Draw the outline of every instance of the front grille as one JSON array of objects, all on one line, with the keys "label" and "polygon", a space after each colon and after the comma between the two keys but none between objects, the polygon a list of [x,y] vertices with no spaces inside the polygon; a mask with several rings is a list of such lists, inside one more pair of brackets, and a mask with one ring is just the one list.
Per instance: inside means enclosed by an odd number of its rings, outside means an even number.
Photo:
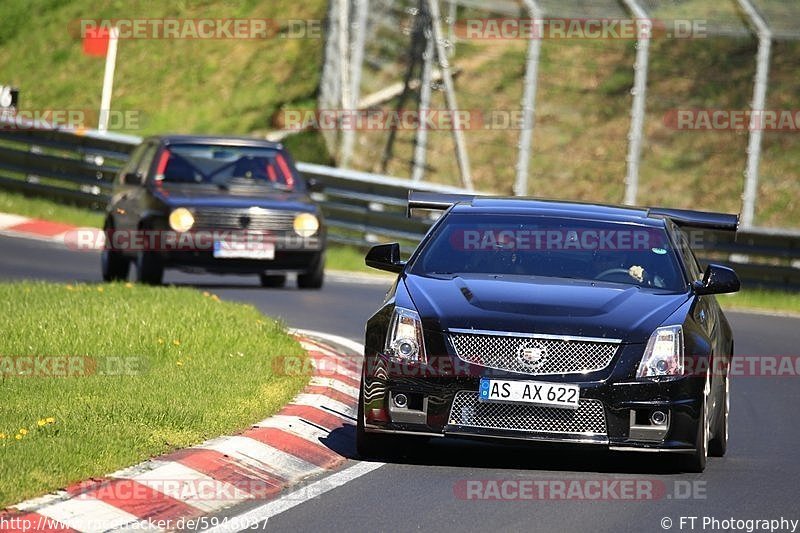
[{"label": "front grille", "polygon": [[245,209],[203,208],[197,210],[194,214],[196,228],[203,229],[245,230],[258,231],[292,231],[296,213],[292,211],[259,209],[255,210]]},{"label": "front grille", "polygon": [[606,436],[607,432],[604,409],[601,401],[590,399],[579,400],[579,409],[564,409],[524,404],[498,403],[480,402],[478,392],[472,391],[459,391],[456,395],[451,409],[448,423],[453,425],[478,428],[586,436],[591,437]]},{"label": "front grille", "polygon": [[461,360],[473,364],[495,369],[532,375],[579,373],[588,373],[606,368],[611,362],[619,345],[619,341],[589,340],[578,338],[554,338],[542,336],[505,334],[450,332],[449,337],[456,354]]}]

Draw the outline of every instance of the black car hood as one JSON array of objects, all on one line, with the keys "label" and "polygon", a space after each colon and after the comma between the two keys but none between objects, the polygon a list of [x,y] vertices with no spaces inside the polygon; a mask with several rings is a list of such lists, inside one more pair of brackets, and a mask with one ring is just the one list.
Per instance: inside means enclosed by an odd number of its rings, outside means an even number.
[{"label": "black car hood", "polygon": [[169,184],[155,189],[155,195],[168,205],[172,207],[213,207],[246,208],[256,206],[268,209],[291,209],[314,212],[317,208],[306,193],[289,191],[274,190],[267,187],[249,187],[233,186],[227,189],[210,184],[197,184],[185,185]]},{"label": "black car hood", "polygon": [[459,328],[620,339],[629,343],[646,342],[651,333],[690,297],[688,293],[675,294],[610,283],[601,284],[576,280],[514,276],[441,276],[435,277],[407,275],[403,281],[422,319],[425,328],[440,330]]}]

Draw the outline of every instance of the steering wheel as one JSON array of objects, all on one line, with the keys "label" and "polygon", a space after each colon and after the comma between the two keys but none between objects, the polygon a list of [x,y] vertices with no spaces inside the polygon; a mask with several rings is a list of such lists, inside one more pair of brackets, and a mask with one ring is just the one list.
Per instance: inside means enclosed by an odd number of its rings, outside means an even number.
[{"label": "steering wheel", "polygon": [[634,279],[630,275],[628,269],[622,268],[613,268],[604,271],[599,274],[594,278],[598,280],[607,276],[614,274],[623,274],[627,276],[632,279]]}]

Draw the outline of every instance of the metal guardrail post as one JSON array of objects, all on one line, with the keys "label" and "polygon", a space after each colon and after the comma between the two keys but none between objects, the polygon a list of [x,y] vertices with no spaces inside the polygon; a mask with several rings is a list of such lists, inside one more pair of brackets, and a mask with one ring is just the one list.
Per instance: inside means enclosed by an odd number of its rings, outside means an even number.
[{"label": "metal guardrail post", "polygon": [[647,82],[649,63],[649,46],[652,35],[652,23],[648,18],[647,14],[635,0],[622,0],[633,16],[639,21],[634,68],[634,85],[632,91],[631,123],[628,138],[627,170],[625,181],[626,186],[625,191],[624,203],[628,205],[635,205],[637,201],[643,132],[646,102]]},{"label": "metal guardrail post", "polygon": [[432,20],[433,36],[443,80],[448,109],[453,116],[453,136],[456,149],[456,155],[463,186],[472,192],[473,188],[469,159],[465,144],[462,126],[459,114],[451,72],[441,28],[441,18],[438,4],[438,0],[427,0]]},{"label": "metal guardrail post", "polygon": [[524,196],[528,194],[528,178],[533,130],[535,123],[535,107],[538,78],[538,70],[541,46],[543,35],[543,11],[535,0],[525,0],[525,5],[529,14],[533,20],[532,28],[534,33],[528,43],[527,60],[524,82],[523,96],[521,105],[523,114],[522,121],[522,127],[519,137],[519,147],[514,194],[518,196]]},{"label": "metal guardrail post", "polygon": [[428,22],[428,27],[424,33],[426,40],[426,46],[423,54],[422,73],[420,84],[419,113],[420,118],[416,132],[412,166],[412,182],[419,182],[424,178],[426,162],[427,140],[428,132],[427,127],[427,123],[424,119],[428,114],[430,110],[430,106],[432,89],[431,85],[432,81],[432,64],[435,52],[433,38],[431,29]]},{"label": "metal guardrail post", "polygon": [[752,228],[754,223],[756,196],[758,187],[761,147],[763,132],[763,113],[765,105],[768,79],[772,33],[764,20],[754,7],[749,0],[737,0],[740,6],[747,16],[759,40],[754,87],[749,128],[750,130],[747,151],[747,165],[745,173],[745,180],[741,224],[743,228]]}]

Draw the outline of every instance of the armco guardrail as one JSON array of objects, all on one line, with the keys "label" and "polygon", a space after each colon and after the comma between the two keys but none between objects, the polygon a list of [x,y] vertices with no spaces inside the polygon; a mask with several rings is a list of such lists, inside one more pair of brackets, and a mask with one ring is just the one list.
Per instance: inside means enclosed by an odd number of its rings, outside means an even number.
[{"label": "armco guardrail", "polygon": [[[22,129],[17,124],[7,128],[0,121],[0,188],[74,203],[101,210],[107,202],[113,178],[141,139],[134,136],[98,133],[94,131],[78,132],[53,128],[33,127]],[[406,199],[409,190],[456,193],[465,192],[461,189],[306,163],[298,163],[298,169],[307,177],[316,179],[326,187],[319,199],[329,227],[331,241],[364,247],[375,242],[394,240],[405,242],[408,249],[424,235],[433,219],[405,217]],[[765,229],[754,229],[738,232],[735,240],[724,234],[704,233],[700,248],[701,258],[726,264],[736,269],[745,285],[800,290],[800,232]]]}]

